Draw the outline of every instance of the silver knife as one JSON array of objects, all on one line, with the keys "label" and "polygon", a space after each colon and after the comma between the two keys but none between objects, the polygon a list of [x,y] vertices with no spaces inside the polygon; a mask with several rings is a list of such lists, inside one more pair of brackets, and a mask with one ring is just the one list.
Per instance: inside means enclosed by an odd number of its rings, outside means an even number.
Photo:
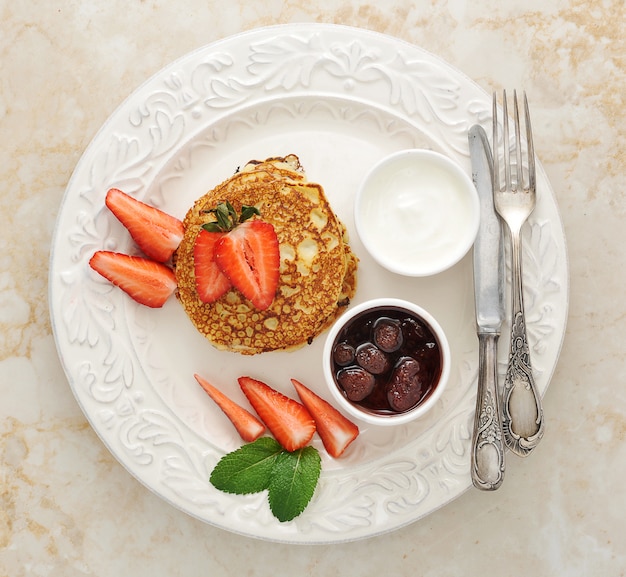
[{"label": "silver knife", "polygon": [[477,331],[479,343],[478,389],[471,452],[471,475],[474,486],[483,490],[495,490],[502,484],[505,468],[505,447],[502,430],[500,399],[498,390],[497,345],[504,316],[504,259],[501,223],[495,211],[493,200],[492,178],[493,164],[491,151],[484,128],[475,124],[470,130],[468,135],[472,172],[472,178],[480,199],[480,226],[473,250],[475,300]]}]

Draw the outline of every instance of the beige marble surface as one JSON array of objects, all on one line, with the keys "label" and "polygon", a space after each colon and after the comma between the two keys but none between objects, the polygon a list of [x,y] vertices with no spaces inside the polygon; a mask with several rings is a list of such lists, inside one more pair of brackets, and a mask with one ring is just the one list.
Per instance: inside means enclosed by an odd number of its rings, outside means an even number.
[{"label": "beige marble surface", "polygon": [[[380,3],[361,0],[240,0],[218,1],[114,0],[0,1],[0,321],[0,576],[223,575],[379,575],[468,576],[488,574],[576,577],[623,575],[626,570],[626,489],[626,362],[622,322],[626,316],[624,239],[626,148],[626,46],[622,29],[626,10],[623,0],[570,0],[510,2],[491,0],[388,0]],[[537,152],[556,192],[567,236],[571,271],[570,315],[561,358],[544,402],[548,423],[546,438],[530,459],[509,459],[505,484],[495,494],[470,490],[448,506],[401,530],[363,541],[325,547],[273,544],[237,536],[204,524],[171,507],[142,486],[112,457],[88,424],[74,398],[57,357],[48,313],[47,292],[49,247],[60,201],[76,162],[100,126],[129,93],[170,61],[206,43],[258,26],[293,22],[322,22],[348,24],[395,35],[439,55],[488,90],[523,86],[531,96]]]}]

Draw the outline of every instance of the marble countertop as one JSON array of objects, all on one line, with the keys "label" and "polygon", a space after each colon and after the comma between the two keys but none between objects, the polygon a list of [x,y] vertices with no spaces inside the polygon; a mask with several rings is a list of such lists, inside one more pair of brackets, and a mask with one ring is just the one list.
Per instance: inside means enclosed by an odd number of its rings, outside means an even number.
[{"label": "marble countertop", "polygon": [[[559,0],[552,2],[503,3],[490,0],[432,2],[424,0],[283,2],[279,0],[125,1],[41,2],[26,0],[0,6],[0,206],[4,219],[0,237],[0,576],[25,576],[316,575],[517,575],[584,577],[622,574],[626,565],[623,513],[626,508],[626,396],[622,320],[626,316],[623,235],[626,206],[622,184],[626,159],[626,47],[623,34],[624,0]],[[547,423],[545,439],[529,459],[508,459],[505,484],[496,492],[469,491],[423,519],[388,534],[327,547],[272,543],[233,534],[186,515],[146,489],[113,457],[89,425],[73,395],[57,355],[48,308],[48,259],[55,222],[66,186],[83,151],[119,103],[148,78],[176,58],[213,41],[260,26],[299,22],[320,22],[351,25],[396,36],[438,55],[488,91],[522,86],[531,98],[537,154],[555,191],[567,239],[571,279],[568,325],[559,362],[544,400]]]}]

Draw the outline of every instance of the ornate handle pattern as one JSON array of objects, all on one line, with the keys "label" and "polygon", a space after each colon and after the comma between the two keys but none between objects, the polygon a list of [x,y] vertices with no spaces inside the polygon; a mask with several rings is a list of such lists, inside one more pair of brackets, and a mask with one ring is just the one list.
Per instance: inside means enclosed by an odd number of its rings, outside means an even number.
[{"label": "ornate handle pattern", "polygon": [[503,480],[505,467],[505,447],[502,435],[502,428],[499,397],[497,386],[497,348],[498,334],[493,332],[488,334],[479,334],[479,361],[478,388],[472,445],[472,452],[471,475],[474,486],[483,490],[495,490],[500,486]]},{"label": "ornate handle pattern", "polygon": [[512,308],[513,312],[509,361],[504,383],[502,420],[505,443],[513,452],[520,456],[527,456],[538,444],[544,434],[544,419],[541,398],[534,382],[526,331],[523,301],[522,272],[520,233],[512,236],[512,281],[513,289]]}]

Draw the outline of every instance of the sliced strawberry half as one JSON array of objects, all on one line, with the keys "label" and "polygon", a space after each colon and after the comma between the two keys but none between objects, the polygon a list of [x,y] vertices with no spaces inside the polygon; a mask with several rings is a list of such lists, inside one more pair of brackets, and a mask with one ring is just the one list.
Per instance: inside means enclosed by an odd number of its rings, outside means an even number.
[{"label": "sliced strawberry half", "polygon": [[197,374],[193,375],[197,381],[209,396],[225,414],[232,423],[244,441],[251,442],[257,439],[264,433],[266,429],[265,425],[250,412],[236,403],[216,387]]},{"label": "sliced strawberry half", "polygon": [[144,253],[147,256],[160,262],[165,262],[170,259],[173,253],[179,245],[184,235],[184,228],[182,222],[176,218],[156,208],[142,202],[132,197],[118,189],[112,188],[107,193],[105,201],[107,206],[128,230],[131,236]]},{"label": "sliced strawberry half", "polygon": [[280,259],[278,239],[272,224],[265,221],[256,219],[243,222],[222,237],[215,246],[215,260],[219,267],[237,289],[259,310],[264,310],[268,308],[274,299],[278,284]]},{"label": "sliced strawberry half", "polygon": [[250,377],[245,376],[238,379],[241,388],[254,409],[283,448],[290,452],[295,451],[307,445],[315,432],[315,422],[306,408],[298,402],[286,396],[264,383]]},{"label": "sliced strawberry half", "polygon": [[216,301],[228,291],[232,285],[227,276],[221,271],[214,258],[215,246],[219,239],[223,237],[225,233],[219,232],[212,232],[202,229],[196,239],[194,246],[194,264],[196,288],[200,300],[206,303],[211,303]]},{"label": "sliced strawberry half", "polygon": [[146,258],[107,251],[96,251],[89,261],[90,267],[123,290],[136,301],[149,307],[156,308],[162,307],[167,300],[175,290],[177,285],[174,273],[170,268],[163,264]]},{"label": "sliced strawberry half", "polygon": [[295,379],[290,379],[304,405],[308,410],[315,422],[318,433],[327,452],[334,458],[340,457],[349,445],[356,439],[359,434],[358,426],[348,419],[329,403],[308,388],[303,384]]}]

